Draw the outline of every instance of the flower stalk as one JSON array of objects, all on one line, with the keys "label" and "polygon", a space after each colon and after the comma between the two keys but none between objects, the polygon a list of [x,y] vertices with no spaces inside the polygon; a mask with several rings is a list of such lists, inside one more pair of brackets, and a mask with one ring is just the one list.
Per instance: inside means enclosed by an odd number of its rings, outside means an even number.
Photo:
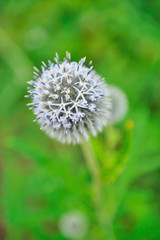
[{"label": "flower stalk", "polygon": [[97,209],[95,210],[99,210],[101,203],[101,191],[100,174],[100,169],[98,164],[90,142],[83,140],[81,146],[83,152],[86,163],[92,178],[93,184],[92,188],[93,192],[93,195],[92,195],[95,208]]},{"label": "flower stalk", "polygon": [[107,212],[104,213],[104,203],[102,197],[102,190],[100,174],[100,167],[98,163],[92,147],[91,143],[88,141],[83,140],[81,146],[82,151],[84,156],[85,161],[89,171],[92,178],[92,196],[93,202],[97,216],[99,223],[105,237],[110,239],[111,240],[115,240],[115,238],[112,223],[109,217]]}]

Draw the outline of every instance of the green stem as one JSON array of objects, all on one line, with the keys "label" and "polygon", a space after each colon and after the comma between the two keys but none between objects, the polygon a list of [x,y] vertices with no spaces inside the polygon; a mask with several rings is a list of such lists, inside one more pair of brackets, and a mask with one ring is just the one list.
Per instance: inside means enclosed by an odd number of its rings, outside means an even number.
[{"label": "green stem", "polygon": [[93,183],[93,199],[95,207],[98,210],[100,208],[101,202],[101,192],[100,175],[100,171],[98,163],[92,148],[91,143],[84,140],[81,145],[82,150],[84,155],[85,160],[91,175]]},{"label": "green stem", "polygon": [[98,219],[99,222],[105,235],[105,239],[107,237],[108,239],[113,240],[115,239],[112,223],[108,222],[109,219],[106,219],[106,215],[107,213],[104,214],[103,204],[102,197],[102,188],[100,178],[100,168],[99,166],[92,147],[91,143],[86,141],[83,141],[81,145],[81,146],[86,163],[92,178],[92,182],[93,182],[92,188],[93,192],[92,193],[93,201],[95,209]]}]

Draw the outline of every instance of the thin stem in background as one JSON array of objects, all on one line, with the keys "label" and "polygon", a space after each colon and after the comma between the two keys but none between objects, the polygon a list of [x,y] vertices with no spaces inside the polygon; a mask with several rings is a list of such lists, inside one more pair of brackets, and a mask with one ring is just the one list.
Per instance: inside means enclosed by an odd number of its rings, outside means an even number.
[{"label": "thin stem in background", "polygon": [[[104,213],[102,197],[102,189],[100,177],[100,168],[93,150],[91,143],[86,141],[83,141],[81,145],[81,146],[86,163],[92,178],[93,184],[93,191],[92,196],[94,205],[99,222],[101,226],[104,231],[105,236],[110,240],[115,240],[115,238],[112,223],[108,222],[109,219],[106,219],[106,216],[105,217],[104,217]],[[107,213],[105,214],[105,215],[107,215]]]},{"label": "thin stem in background", "polygon": [[91,175],[93,182],[93,199],[95,207],[98,210],[100,208],[101,202],[101,192],[100,175],[100,171],[98,163],[92,148],[91,143],[84,140],[81,145],[81,146],[84,156],[86,163]]}]

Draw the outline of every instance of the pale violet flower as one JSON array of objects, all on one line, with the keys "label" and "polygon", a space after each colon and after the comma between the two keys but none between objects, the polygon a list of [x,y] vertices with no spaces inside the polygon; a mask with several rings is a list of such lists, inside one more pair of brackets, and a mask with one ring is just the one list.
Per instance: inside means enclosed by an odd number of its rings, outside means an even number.
[{"label": "pale violet flower", "polygon": [[109,88],[111,93],[112,101],[112,110],[111,119],[111,123],[117,123],[121,121],[125,116],[128,110],[128,100],[126,94],[119,88],[113,85],[110,85]]},{"label": "pale violet flower", "polygon": [[89,224],[87,216],[82,212],[78,211],[70,211],[72,212],[68,212],[62,215],[59,221],[59,228],[62,235],[68,239],[74,239],[74,240],[78,239],[82,239],[86,234],[87,233],[89,228]]},{"label": "pale violet flower", "polygon": [[104,126],[108,124],[110,118],[112,105],[111,102],[110,92],[108,86],[105,82],[93,69],[92,62],[89,63],[88,67],[84,66],[85,58],[82,58],[78,63],[71,60],[70,53],[67,52],[63,61],[60,61],[57,53],[54,59],[55,63],[49,61],[48,67],[43,61],[42,72],[35,68],[35,81],[32,80],[28,83],[32,85],[28,91],[30,95],[26,96],[33,98],[32,103],[28,104],[35,114],[37,118],[33,121],[38,121],[42,128],[50,137],[54,138],[63,143],[80,143],[83,135],[88,140],[90,131],[96,137],[97,132],[101,131]]}]

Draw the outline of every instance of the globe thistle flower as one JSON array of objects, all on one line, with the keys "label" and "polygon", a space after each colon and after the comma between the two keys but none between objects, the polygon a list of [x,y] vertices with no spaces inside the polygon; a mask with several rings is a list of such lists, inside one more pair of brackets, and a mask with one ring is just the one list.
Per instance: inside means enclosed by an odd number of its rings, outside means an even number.
[{"label": "globe thistle flower", "polygon": [[127,112],[128,108],[128,102],[126,94],[119,88],[113,85],[110,85],[109,88],[111,93],[112,101],[112,102],[111,121],[110,119],[111,123],[117,123],[123,119]]},{"label": "globe thistle flower", "polygon": [[89,223],[87,217],[83,212],[77,211],[70,211],[72,212],[68,212],[62,215],[59,221],[59,227],[61,234],[65,237],[69,239],[79,239],[83,238],[86,234],[88,230],[89,226]]},{"label": "globe thistle flower", "polygon": [[70,53],[67,52],[63,61],[60,61],[57,53],[54,59],[55,63],[48,61],[48,66],[42,61],[42,73],[35,66],[34,78],[36,79],[29,82],[27,82],[33,86],[28,88],[30,95],[26,96],[33,98],[32,103],[28,104],[37,117],[34,121],[38,121],[44,131],[50,136],[63,143],[80,143],[83,135],[88,140],[90,131],[96,137],[97,132],[101,131],[103,127],[109,122],[111,111],[111,103],[110,92],[103,78],[100,77],[93,69],[92,62],[89,63],[88,67],[84,66],[85,60],[87,58],[83,58],[78,62],[71,62],[71,58]]}]

